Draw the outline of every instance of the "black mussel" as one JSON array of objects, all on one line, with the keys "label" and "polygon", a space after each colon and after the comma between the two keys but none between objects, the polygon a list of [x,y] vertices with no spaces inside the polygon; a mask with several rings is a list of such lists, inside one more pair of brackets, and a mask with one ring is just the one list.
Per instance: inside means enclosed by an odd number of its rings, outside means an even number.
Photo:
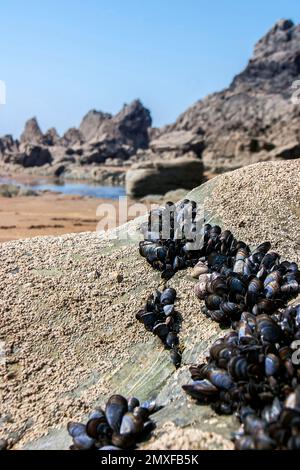
[{"label": "black mussel", "polygon": [[262,260],[261,265],[263,267],[267,269],[268,270],[270,270],[274,265],[279,263],[279,260],[280,256],[275,252],[269,252],[268,251]]},{"label": "black mussel", "polygon": [[266,287],[269,283],[274,282],[280,283],[282,278],[282,275],[280,271],[279,270],[275,270],[268,274],[264,281],[264,287]]},{"label": "black mussel", "polygon": [[221,310],[211,310],[213,311],[209,311],[209,315],[213,321],[215,321],[223,325],[229,325],[230,323],[230,316],[225,312]]},{"label": "black mussel", "polygon": [[241,344],[246,344],[251,342],[255,342],[255,338],[253,334],[252,328],[250,326],[247,321],[243,320],[240,320],[238,327],[238,331],[239,341]]},{"label": "black mussel", "polygon": [[68,433],[69,433],[72,438],[79,436],[81,434],[85,434],[85,425],[80,423],[74,422],[69,422],[67,426]]},{"label": "black mussel", "polygon": [[276,355],[269,353],[271,354],[267,354],[265,358],[265,374],[268,376],[273,376],[277,374],[280,368],[280,360]]},{"label": "black mussel", "polygon": [[133,413],[129,412],[127,412],[123,417],[121,422],[120,431],[119,431],[121,435],[131,434],[134,435],[139,433],[143,430],[144,422],[142,417],[138,415],[134,415]]},{"label": "black mussel", "polygon": [[248,363],[246,358],[242,356],[235,356],[229,361],[228,366],[228,370],[231,376],[237,380],[246,380],[248,377]]},{"label": "black mussel", "polygon": [[171,360],[174,365],[176,368],[180,366],[181,364],[182,356],[179,350],[175,347],[173,347],[170,352],[170,354]]},{"label": "black mussel", "polygon": [[163,308],[164,313],[167,317],[174,314],[174,305],[172,304],[167,304],[169,305],[165,305]]},{"label": "black mussel", "polygon": [[271,320],[273,319],[267,315],[263,314],[257,317],[256,328],[257,326],[257,331],[263,343],[267,342],[271,343],[275,343],[279,341],[282,333],[280,328],[275,321]]},{"label": "black mussel", "polygon": [[268,242],[264,242],[257,246],[257,247],[253,252],[253,254],[257,253],[261,253],[266,254],[271,248],[271,243],[267,241]]},{"label": "black mussel", "polygon": [[149,331],[152,331],[157,320],[157,315],[153,312],[145,312],[145,313],[141,315],[139,321],[140,321],[144,324],[145,328]]},{"label": "black mussel", "polygon": [[253,437],[249,435],[240,435],[242,436],[235,435],[234,437],[235,449],[238,450],[255,450],[255,445]]},{"label": "black mussel", "polygon": [[284,294],[296,295],[300,292],[298,283],[296,280],[292,280],[288,282],[281,285],[281,292]]},{"label": "black mussel", "polygon": [[92,438],[97,440],[97,438],[100,433],[105,434],[109,433],[109,427],[105,416],[103,416],[99,418],[93,418],[88,421],[86,425],[86,432],[88,436]]},{"label": "black mussel", "polygon": [[239,318],[242,311],[241,307],[237,304],[232,302],[222,302],[220,305],[220,310],[222,311],[233,319],[237,319]]},{"label": "black mussel", "polygon": [[105,412],[106,418],[108,423],[114,432],[118,433],[119,431],[123,416],[128,410],[128,405],[127,401],[123,396],[119,395],[112,395],[109,399],[106,405]]},{"label": "black mussel", "polygon": [[0,442],[0,451],[6,450],[8,449],[8,445],[9,445],[7,440],[6,439],[2,439],[1,437]]},{"label": "black mussel", "polygon": [[242,280],[237,277],[233,275],[230,275],[227,280],[227,284],[228,288],[232,293],[236,293],[243,294],[245,291],[245,286]]},{"label": "black mussel", "polygon": [[280,286],[278,282],[276,281],[271,281],[266,285],[264,289],[264,293],[267,299],[271,299],[277,297],[280,292]]},{"label": "black mussel", "polygon": [[263,285],[262,281],[256,277],[255,277],[250,280],[250,281],[248,285],[246,297],[245,302],[246,300],[246,305],[251,309],[256,304]]},{"label": "black mussel", "polygon": [[212,370],[208,371],[208,378],[212,384],[216,386],[218,389],[222,389],[229,390],[233,387],[233,381],[229,374],[224,370],[220,369],[215,369],[213,368]]},{"label": "black mussel", "polygon": [[157,323],[153,328],[152,332],[160,338],[164,340],[168,334],[169,333],[169,329],[166,323],[162,322],[161,323]]},{"label": "black mussel", "polygon": [[128,410],[129,412],[133,412],[133,411],[136,407],[140,406],[140,404],[139,400],[135,397],[130,397],[128,400]]},{"label": "black mussel", "polygon": [[135,447],[136,440],[136,436],[133,434],[123,434],[113,433],[111,440],[113,446],[124,450],[129,449],[131,449]]},{"label": "black mussel", "polygon": [[73,448],[77,450],[89,450],[93,448],[95,443],[95,439],[91,438],[84,432],[85,433],[82,433],[73,437]]},{"label": "black mussel", "polygon": [[206,307],[210,310],[218,310],[222,301],[222,297],[219,296],[214,294],[212,294],[205,298],[205,303]]}]

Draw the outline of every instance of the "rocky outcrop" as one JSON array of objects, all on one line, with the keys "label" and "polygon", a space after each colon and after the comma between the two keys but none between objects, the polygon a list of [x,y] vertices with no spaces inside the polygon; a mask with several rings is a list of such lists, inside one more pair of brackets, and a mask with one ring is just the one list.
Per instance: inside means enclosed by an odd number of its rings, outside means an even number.
[{"label": "rocky outcrop", "polygon": [[1,138],[0,139],[0,157],[4,157],[6,155],[15,154],[18,150],[18,142],[14,140],[12,136],[11,135],[7,135]]},{"label": "rocky outcrop", "polygon": [[271,29],[255,46],[254,53],[245,70],[234,78],[229,88],[221,92],[213,94],[198,102],[179,117],[175,124],[166,127],[155,133],[155,141],[167,138],[172,148],[172,134],[174,138],[173,143],[176,144],[178,132],[203,132],[204,149],[202,155],[205,168],[212,172],[221,172],[236,168],[260,161],[300,157],[298,149],[300,141],[300,105],[292,102],[292,85],[295,80],[300,79],[300,25],[295,26],[290,20],[280,20]]},{"label": "rocky outcrop", "polygon": [[148,194],[163,194],[169,191],[179,188],[190,189],[198,185],[202,180],[203,166],[200,159],[182,157],[171,160],[159,160],[151,162],[140,163],[134,164],[130,170],[126,174],[126,191],[129,196],[134,197],[142,197]]},{"label": "rocky outcrop", "polygon": [[90,110],[84,117],[79,127],[79,130],[85,141],[89,142],[90,141],[94,141],[98,139],[101,134],[101,127],[104,122],[105,121],[112,118],[112,115],[110,114],[95,110]]},{"label": "rocky outcrop", "polygon": [[204,148],[204,140],[203,131],[199,130],[195,133],[191,131],[180,130],[172,132],[163,134],[159,138],[153,139],[150,143],[150,149],[155,153],[162,155],[171,155],[176,158],[176,157],[181,156],[189,152],[194,152],[195,156],[201,157],[202,152]]}]

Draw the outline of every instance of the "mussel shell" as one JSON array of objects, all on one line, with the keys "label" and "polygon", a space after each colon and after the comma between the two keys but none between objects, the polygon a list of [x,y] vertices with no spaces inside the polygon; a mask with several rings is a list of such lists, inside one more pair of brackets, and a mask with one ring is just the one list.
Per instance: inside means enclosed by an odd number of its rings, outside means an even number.
[{"label": "mussel shell", "polygon": [[175,348],[173,347],[170,352],[170,357],[172,362],[176,368],[180,367],[182,358],[182,356],[181,354],[175,346]]},{"label": "mussel shell", "polygon": [[174,305],[172,304],[168,304],[163,307],[164,314],[167,316],[173,315],[174,311]]},{"label": "mussel shell", "polygon": [[114,433],[112,436],[111,443],[112,441],[113,446],[123,449],[130,449],[135,447],[136,442],[136,438],[134,434],[122,434]]},{"label": "mussel shell", "polygon": [[153,328],[152,332],[160,338],[164,340],[168,334],[169,333],[169,329],[166,323],[160,322],[162,323],[157,323]]},{"label": "mussel shell", "polygon": [[90,437],[85,433],[81,433],[73,437],[73,445],[75,449],[80,450],[89,450],[93,448],[96,440]]},{"label": "mussel shell", "polygon": [[220,369],[213,369],[208,372],[208,378],[212,384],[216,386],[219,390],[220,389],[230,390],[233,386],[234,385],[232,379],[228,373],[224,370]]},{"label": "mussel shell", "polygon": [[114,395],[109,398],[106,405],[105,412],[107,422],[114,432],[118,433],[119,431],[123,416],[128,410],[128,404],[126,399],[121,395]]},{"label": "mussel shell", "polygon": [[208,295],[205,299],[205,303],[206,307],[210,310],[218,310],[223,300],[219,295],[211,294],[212,295]]},{"label": "mussel shell", "polygon": [[228,366],[228,370],[231,376],[236,379],[239,380],[244,380],[248,378],[248,363],[246,358],[241,356],[235,356],[229,361]]},{"label": "mussel shell", "polygon": [[277,374],[279,370],[280,366],[280,359],[275,355],[271,353],[269,354],[267,354],[265,358],[265,374],[268,376],[273,376]]},{"label": "mussel shell", "polygon": [[146,312],[142,314],[141,313],[140,320],[148,331],[152,331],[157,320],[157,315],[154,313],[156,312]]},{"label": "mussel shell", "polygon": [[276,297],[280,292],[280,286],[278,282],[276,281],[271,281],[266,285],[264,289],[264,293],[267,299],[271,299]]},{"label": "mussel shell", "polygon": [[104,429],[109,429],[109,427],[105,416],[103,416],[99,418],[93,418],[88,421],[86,425],[86,432],[88,436],[94,439],[97,439],[101,430],[102,427],[103,429],[103,426],[99,426],[104,424]]},{"label": "mussel shell", "polygon": [[241,450],[239,451],[246,450],[255,450],[255,443],[253,437],[249,435],[243,435],[239,437],[235,437],[234,444],[235,442],[235,450]]},{"label": "mussel shell", "polygon": [[102,447],[98,450],[103,451],[113,451],[122,450],[121,448],[116,446],[110,445],[106,445]]},{"label": "mussel shell", "polygon": [[209,314],[212,320],[223,325],[229,324],[230,323],[230,319],[229,315],[225,312],[221,310],[213,310],[209,312]]},{"label": "mussel shell", "polygon": [[257,331],[260,336],[262,341],[264,342],[275,343],[279,341],[281,337],[282,333],[282,332],[279,326],[268,315],[262,314],[257,317]]}]

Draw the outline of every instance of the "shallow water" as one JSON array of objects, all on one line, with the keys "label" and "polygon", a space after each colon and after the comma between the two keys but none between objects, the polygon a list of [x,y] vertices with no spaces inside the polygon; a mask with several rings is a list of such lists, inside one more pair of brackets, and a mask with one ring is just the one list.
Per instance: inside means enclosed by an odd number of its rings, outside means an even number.
[{"label": "shallow water", "polygon": [[125,191],[124,187],[118,186],[99,185],[95,183],[90,183],[78,181],[66,181],[54,180],[43,178],[21,181],[12,178],[0,177],[0,184],[13,184],[25,189],[31,189],[35,191],[44,191],[57,192],[69,195],[90,196],[88,197],[111,199],[117,199],[121,196],[125,196]]}]

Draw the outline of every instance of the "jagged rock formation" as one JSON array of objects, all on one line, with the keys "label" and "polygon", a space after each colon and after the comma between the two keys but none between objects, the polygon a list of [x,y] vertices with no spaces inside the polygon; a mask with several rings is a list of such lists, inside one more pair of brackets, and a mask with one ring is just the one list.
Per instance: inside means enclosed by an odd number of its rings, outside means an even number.
[{"label": "jagged rock formation", "polygon": [[181,115],[175,123],[160,130],[159,135],[156,139],[162,140],[167,134],[170,142],[173,133],[175,141],[178,132],[187,131],[196,133],[203,132],[205,148],[202,155],[205,168],[215,172],[221,172],[259,161],[290,158],[296,158],[300,156],[300,133],[299,129],[300,119],[300,104],[294,104],[291,99],[293,91],[292,85],[295,80],[300,79],[300,25],[295,26],[291,20],[281,20],[275,24],[267,34],[256,44],[253,55],[244,71],[235,77],[227,90],[213,94],[198,102]]}]

